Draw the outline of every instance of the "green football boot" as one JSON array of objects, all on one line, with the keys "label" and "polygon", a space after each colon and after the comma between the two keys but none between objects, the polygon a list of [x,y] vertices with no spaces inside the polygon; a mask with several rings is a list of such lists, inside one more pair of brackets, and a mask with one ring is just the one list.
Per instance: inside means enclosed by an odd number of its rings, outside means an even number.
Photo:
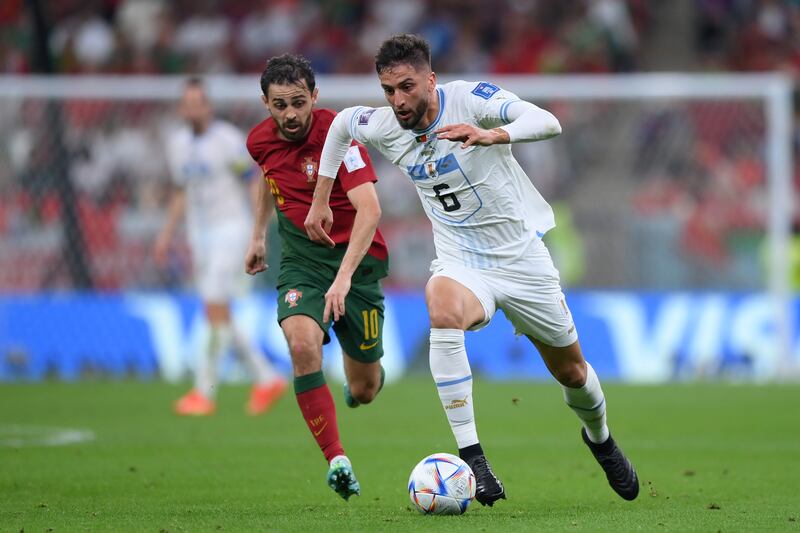
[{"label": "green football boot", "polygon": [[345,456],[339,455],[332,460],[327,475],[327,483],[334,491],[347,501],[353,495],[360,495],[360,486],[355,476],[349,459]]}]

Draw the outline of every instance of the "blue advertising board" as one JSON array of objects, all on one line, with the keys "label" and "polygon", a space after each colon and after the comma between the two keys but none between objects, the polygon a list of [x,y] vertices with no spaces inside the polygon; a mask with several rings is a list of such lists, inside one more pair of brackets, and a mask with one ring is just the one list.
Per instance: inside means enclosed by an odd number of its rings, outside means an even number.
[{"label": "blue advertising board", "polygon": [[[638,382],[656,382],[700,378],[771,379],[789,362],[800,363],[800,329],[795,325],[791,361],[781,360],[771,300],[765,294],[593,292],[575,291],[567,295],[585,355],[602,378]],[[176,380],[186,377],[202,349],[207,329],[199,299],[191,295],[159,293],[89,294],[57,293],[0,296],[0,380],[39,380],[50,377],[72,381],[85,376],[127,376]],[[516,333],[500,311],[485,329],[465,335],[473,372],[490,379],[544,379],[549,374],[529,341]],[[394,293],[387,294],[383,363],[391,380],[411,371],[427,369],[428,322],[423,293]],[[291,365],[286,345],[275,317],[276,305],[274,293],[262,293],[236,301],[234,308],[235,321],[277,366],[288,373]],[[340,351],[334,341],[325,348],[326,370],[341,379]],[[243,378],[243,372],[233,356],[223,363],[222,375],[228,379]],[[792,307],[797,312],[800,300],[795,300]]]}]

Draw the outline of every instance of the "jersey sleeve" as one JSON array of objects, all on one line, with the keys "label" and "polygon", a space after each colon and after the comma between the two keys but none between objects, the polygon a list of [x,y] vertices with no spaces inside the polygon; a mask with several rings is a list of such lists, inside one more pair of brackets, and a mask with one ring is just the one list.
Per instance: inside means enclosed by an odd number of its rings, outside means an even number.
[{"label": "jersey sleeve", "polygon": [[261,154],[258,148],[257,143],[256,131],[254,128],[249,134],[246,140],[246,149],[250,157],[254,163],[258,164],[261,160]]},{"label": "jersey sleeve", "polygon": [[331,178],[336,178],[341,164],[347,153],[353,140],[348,123],[352,116],[354,108],[346,108],[335,116],[329,127],[320,157],[319,175]]},{"label": "jersey sleeve", "polygon": [[371,182],[376,182],[377,178],[366,148],[362,145],[354,142],[348,149],[343,159],[343,163],[340,167],[337,177],[339,179],[344,191],[347,192],[364,183]]},{"label": "jersey sleeve", "polygon": [[[323,176],[332,177],[338,176],[339,167],[346,158],[353,140],[366,145],[376,145],[372,141],[372,136],[376,129],[376,119],[370,122],[370,118],[377,109],[360,106],[344,109],[335,116],[329,128],[321,155],[319,174]],[[367,151],[359,149],[359,153],[365,155]],[[356,152],[350,152],[354,157]]]},{"label": "jersey sleeve", "polygon": [[561,134],[561,128],[557,119],[549,112],[529,102],[522,100],[513,93],[502,89],[497,86],[487,82],[481,82],[473,87],[469,95],[469,104],[479,126],[488,129],[501,127],[508,133],[511,142],[529,142],[547,139]]},{"label": "jersey sleeve", "polygon": [[479,126],[488,129],[501,126],[511,122],[508,113],[511,106],[518,106],[524,102],[515,94],[488,82],[480,82],[476,84],[468,84],[469,93],[466,97],[469,107]]}]

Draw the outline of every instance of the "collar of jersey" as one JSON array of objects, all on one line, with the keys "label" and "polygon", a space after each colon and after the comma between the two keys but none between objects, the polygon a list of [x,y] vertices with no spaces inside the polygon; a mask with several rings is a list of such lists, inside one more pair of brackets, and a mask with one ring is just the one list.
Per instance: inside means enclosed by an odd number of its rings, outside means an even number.
[{"label": "collar of jersey", "polygon": [[445,106],[445,96],[443,91],[441,88],[437,88],[437,92],[439,97],[439,108],[438,113],[434,121],[424,130],[412,130],[411,133],[416,137],[430,133],[437,125],[443,114]]},{"label": "collar of jersey", "polygon": [[188,129],[190,133],[191,140],[194,142],[198,142],[206,137],[210,134],[212,130],[217,128],[219,121],[215,119],[210,122],[209,125],[205,131],[199,134],[195,134],[190,125]]}]

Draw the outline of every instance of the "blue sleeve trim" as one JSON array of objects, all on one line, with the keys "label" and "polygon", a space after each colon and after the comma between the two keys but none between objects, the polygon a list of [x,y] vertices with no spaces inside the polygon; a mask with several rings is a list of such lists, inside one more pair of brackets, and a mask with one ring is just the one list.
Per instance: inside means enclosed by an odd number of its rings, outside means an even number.
[{"label": "blue sleeve trim", "polygon": [[503,103],[500,109],[500,117],[503,122],[507,124],[511,122],[508,117],[508,109],[510,105],[516,102],[520,102],[522,100],[511,100]]}]

